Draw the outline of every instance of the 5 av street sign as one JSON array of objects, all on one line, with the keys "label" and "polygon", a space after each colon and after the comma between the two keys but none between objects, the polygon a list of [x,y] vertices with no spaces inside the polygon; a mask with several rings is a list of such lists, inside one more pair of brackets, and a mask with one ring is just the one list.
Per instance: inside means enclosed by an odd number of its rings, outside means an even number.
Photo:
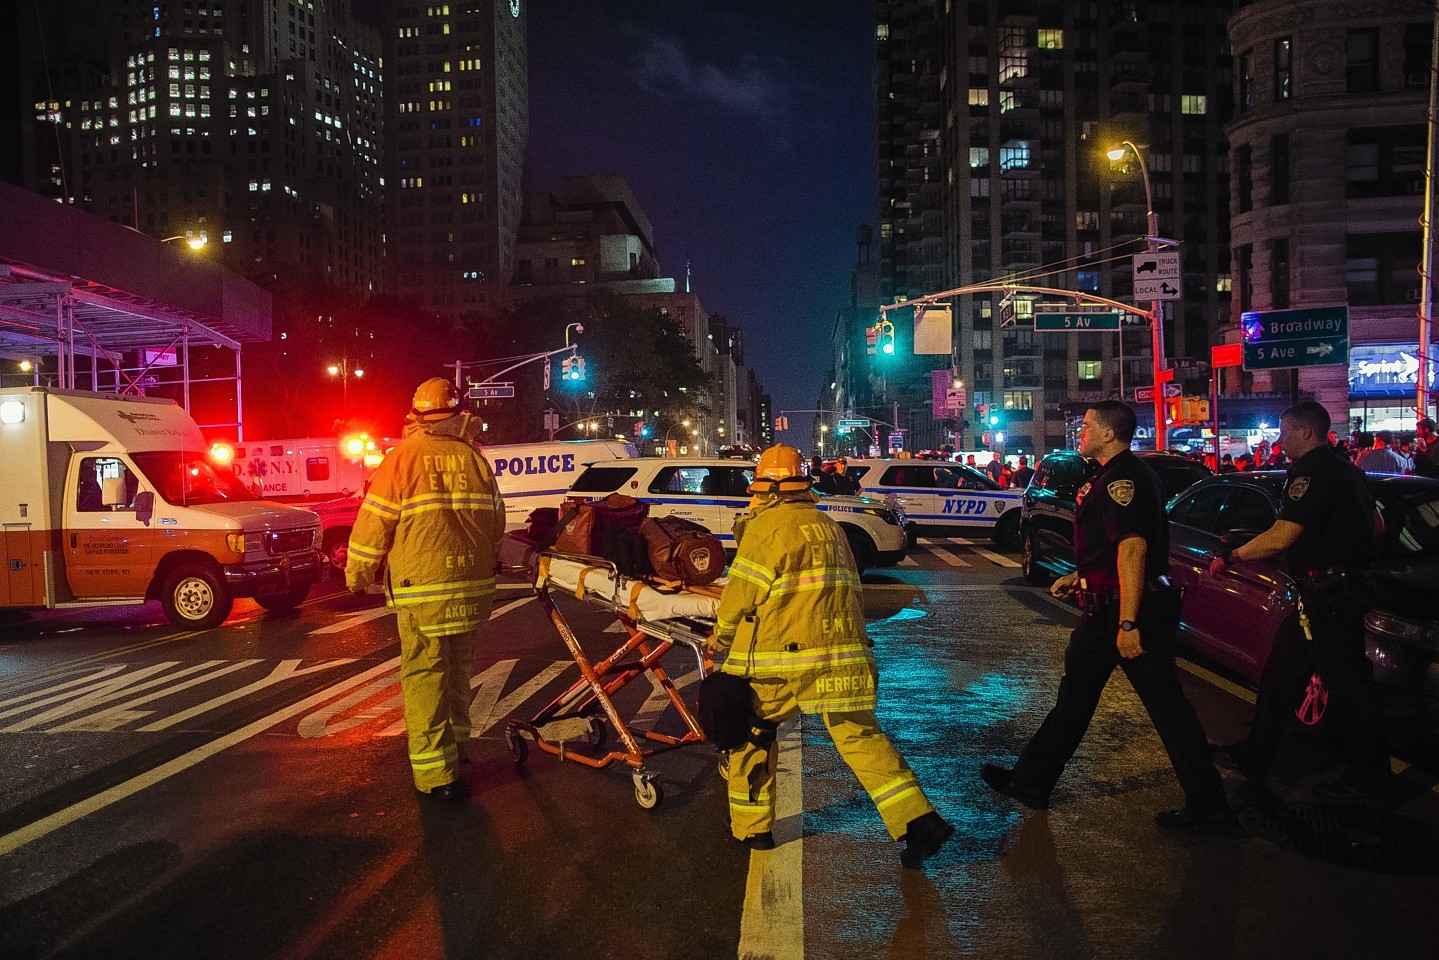
[{"label": "5 av street sign", "polygon": [[1241,315],[1241,329],[1243,337],[1243,365],[1246,370],[1277,369],[1316,365],[1349,364],[1348,305],[1326,307],[1246,312]]},{"label": "5 av street sign", "polygon": [[1124,320],[1124,314],[1111,308],[1087,307],[1063,307],[1058,310],[1045,310],[1037,306],[1034,312],[1035,331],[1079,332],[1094,331],[1119,331]]},{"label": "5 av street sign", "polygon": [[467,394],[468,398],[476,400],[487,399],[514,398],[514,383],[496,383],[494,384],[472,384],[469,388]]}]

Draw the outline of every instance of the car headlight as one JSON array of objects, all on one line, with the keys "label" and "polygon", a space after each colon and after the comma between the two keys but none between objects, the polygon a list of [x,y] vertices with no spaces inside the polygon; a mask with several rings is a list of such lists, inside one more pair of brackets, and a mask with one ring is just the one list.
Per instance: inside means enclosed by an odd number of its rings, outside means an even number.
[{"label": "car headlight", "polygon": [[245,553],[245,535],[242,530],[241,532],[231,532],[226,535],[226,544],[228,549],[237,554],[242,555]]},{"label": "car headlight", "polygon": [[878,518],[884,522],[891,525],[899,525],[899,521],[894,510],[886,508],[875,508],[868,507],[861,508],[861,512]]}]

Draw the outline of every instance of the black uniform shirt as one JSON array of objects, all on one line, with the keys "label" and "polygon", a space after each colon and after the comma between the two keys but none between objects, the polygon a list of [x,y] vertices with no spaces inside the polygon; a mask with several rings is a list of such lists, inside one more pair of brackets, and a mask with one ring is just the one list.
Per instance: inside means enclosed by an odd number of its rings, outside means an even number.
[{"label": "black uniform shirt", "polygon": [[1146,541],[1145,582],[1167,573],[1169,568],[1169,533],[1160,481],[1154,471],[1127,448],[1109,460],[1077,493],[1074,529],[1077,572],[1088,590],[1118,589],[1118,544],[1133,535]]},{"label": "black uniform shirt", "polygon": [[1290,464],[1278,518],[1303,526],[1301,537],[1284,553],[1292,574],[1303,576],[1305,572],[1364,565],[1372,560],[1374,553],[1373,522],[1374,502],[1366,487],[1363,473],[1337,451],[1324,444]]}]

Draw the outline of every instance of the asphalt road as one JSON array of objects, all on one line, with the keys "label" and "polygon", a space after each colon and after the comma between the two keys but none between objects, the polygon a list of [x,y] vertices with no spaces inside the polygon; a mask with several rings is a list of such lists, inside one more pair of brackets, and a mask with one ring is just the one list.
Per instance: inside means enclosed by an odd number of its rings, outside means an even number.
[{"label": "asphalt road", "polygon": [[[505,720],[530,718],[574,678],[574,663],[524,584],[506,584],[478,654],[469,802],[449,807],[416,800],[405,760],[394,621],[374,599],[353,600],[328,582],[298,612],[278,617],[244,601],[224,627],[197,635],[174,630],[151,607],[47,614],[0,629],[0,957],[810,958],[943,957],[1430,957],[1439,949],[1435,880],[1337,865],[1262,839],[1173,838],[1154,829],[1153,812],[1182,802],[1162,750],[1132,690],[1116,676],[1048,814],[1027,813],[977,780],[980,762],[1011,759],[1051,705],[1072,610],[1020,580],[1014,558],[984,542],[928,541],[901,567],[866,575],[866,611],[881,667],[880,719],[958,835],[922,872],[905,871],[869,802],[813,717],[782,731],[779,849],[753,855],[727,840],[724,788],[707,745],[686,746],[653,759],[665,799],[654,811],[640,808],[624,767],[594,770],[535,751],[517,767],[503,739]],[[1212,740],[1237,739],[1250,710],[1245,691],[1203,666],[1189,663],[1182,677]],[[621,689],[616,703],[628,723],[678,734],[682,727],[648,682]],[[1334,774],[1325,743],[1299,741],[1284,774],[1301,804],[1314,780]],[[566,598],[559,603],[588,651],[607,652],[621,637],[598,608]],[[1399,813],[1428,830],[1439,825],[1433,772],[1410,767]],[[677,653],[665,662],[691,700],[694,664]]]}]

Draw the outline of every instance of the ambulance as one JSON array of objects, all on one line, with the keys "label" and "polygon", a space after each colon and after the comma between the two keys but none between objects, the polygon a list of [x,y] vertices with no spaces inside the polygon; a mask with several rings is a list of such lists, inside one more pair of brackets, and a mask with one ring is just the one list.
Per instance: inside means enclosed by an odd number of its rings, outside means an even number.
[{"label": "ambulance", "polygon": [[216,460],[231,459],[234,471],[256,495],[267,499],[296,503],[325,500],[361,491],[383,456],[384,450],[394,441],[376,440],[362,433],[344,437],[318,437],[240,442],[233,444],[216,444],[211,449]]},{"label": "ambulance", "polygon": [[[542,507],[559,507],[574,481],[592,463],[637,457],[637,449],[630,442],[607,440],[587,440],[481,446],[482,451],[491,465],[506,506],[506,530],[522,528],[533,510]],[[349,536],[363,497],[361,490],[353,495],[306,505],[320,517],[322,525],[322,551],[329,564],[338,571],[345,567]]]},{"label": "ambulance", "polygon": [[142,604],[158,598],[168,619],[177,626],[200,631],[218,626],[230,612],[235,597],[249,596],[269,610],[288,610],[302,603],[321,571],[318,517],[308,511],[258,499],[228,468],[214,465],[199,427],[184,410],[169,400],[31,387],[0,389],[0,528],[3,532],[4,571],[0,575],[0,608],[62,608]]}]

